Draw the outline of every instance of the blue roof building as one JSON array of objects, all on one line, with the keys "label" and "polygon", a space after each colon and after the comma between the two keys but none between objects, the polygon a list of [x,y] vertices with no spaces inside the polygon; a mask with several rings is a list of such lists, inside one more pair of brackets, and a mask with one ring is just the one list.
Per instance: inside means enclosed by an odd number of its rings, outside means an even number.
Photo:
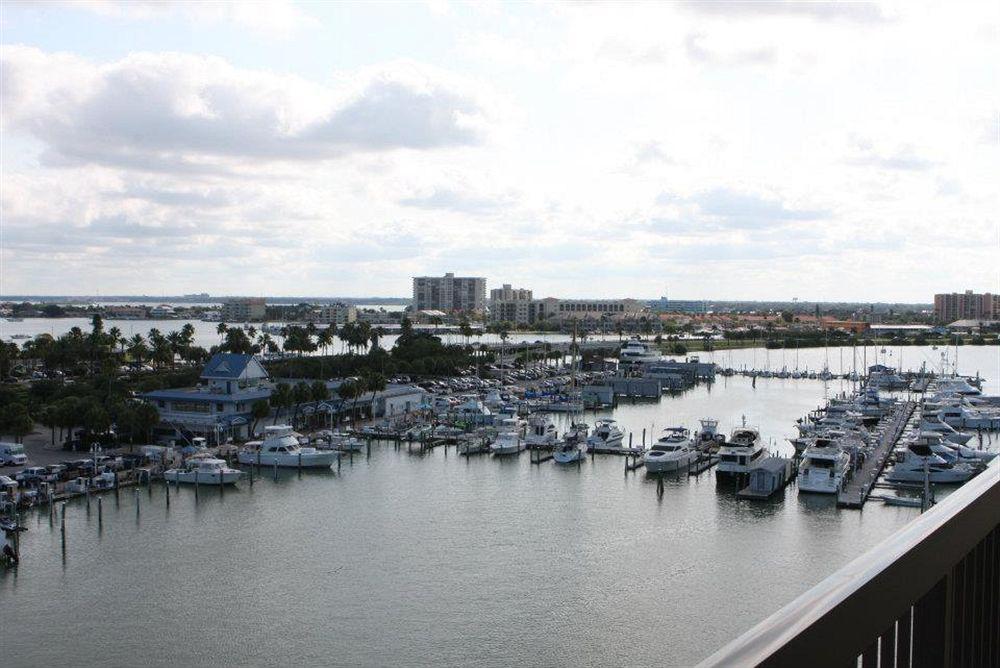
[{"label": "blue roof building", "polygon": [[156,390],[144,394],[143,398],[157,407],[162,421],[153,431],[159,441],[189,442],[192,437],[204,437],[213,444],[232,439],[241,440],[250,437],[253,420],[251,413],[253,402],[260,400],[268,400],[271,394],[267,372],[254,355],[219,353],[212,357],[203,369],[198,386],[191,388]]}]

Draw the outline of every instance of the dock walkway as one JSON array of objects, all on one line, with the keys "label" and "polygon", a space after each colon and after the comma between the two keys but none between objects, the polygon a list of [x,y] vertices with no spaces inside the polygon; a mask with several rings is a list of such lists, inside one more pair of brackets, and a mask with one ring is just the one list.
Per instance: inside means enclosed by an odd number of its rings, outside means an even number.
[{"label": "dock walkway", "polygon": [[888,459],[905,428],[916,407],[916,402],[901,402],[892,417],[885,424],[884,430],[878,442],[866,458],[861,468],[854,471],[850,479],[838,495],[837,507],[861,509],[867,500],[886,464]]}]

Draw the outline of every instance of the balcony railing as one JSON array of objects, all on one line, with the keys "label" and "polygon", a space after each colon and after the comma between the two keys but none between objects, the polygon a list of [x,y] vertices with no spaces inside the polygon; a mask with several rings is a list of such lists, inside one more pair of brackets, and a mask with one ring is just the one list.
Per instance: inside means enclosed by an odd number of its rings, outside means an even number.
[{"label": "balcony railing", "polygon": [[702,667],[761,666],[848,666],[879,667],[1000,666],[1000,457],[978,476],[863,555],[848,564],[702,662]]}]

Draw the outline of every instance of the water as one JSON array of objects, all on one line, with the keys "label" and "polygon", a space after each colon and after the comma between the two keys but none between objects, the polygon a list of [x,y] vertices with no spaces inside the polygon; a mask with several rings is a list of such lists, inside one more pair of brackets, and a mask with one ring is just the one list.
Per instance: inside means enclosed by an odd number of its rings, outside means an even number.
[{"label": "water", "polygon": [[[58,520],[53,530],[44,513],[29,515],[21,568],[0,576],[0,624],[5,640],[3,665],[41,665],[73,658],[75,664],[184,666],[224,664],[281,665],[691,665],[915,517],[917,510],[870,503],[863,512],[836,509],[834,498],[799,496],[793,486],[772,504],[740,501],[715,486],[713,474],[667,478],[662,499],[642,472],[624,474],[622,458],[602,456],[578,466],[532,465],[526,453],[516,458],[462,457],[440,448],[422,456],[382,444],[344,464],[341,473],[269,476],[228,491],[180,489],[167,510],[162,485],[140,493],[138,518],[131,489],[104,498],[104,531],[98,531],[95,501],[89,517],[81,500],[69,504],[67,558],[60,555]],[[735,377],[654,403],[622,404],[613,414],[635,438],[669,424],[695,425],[698,418],[713,415],[728,430],[745,415],[778,450],[791,451],[783,439],[794,434],[793,421],[840,388],[820,381],[760,379],[755,390],[747,378]],[[997,349],[978,349],[984,365]]]}]

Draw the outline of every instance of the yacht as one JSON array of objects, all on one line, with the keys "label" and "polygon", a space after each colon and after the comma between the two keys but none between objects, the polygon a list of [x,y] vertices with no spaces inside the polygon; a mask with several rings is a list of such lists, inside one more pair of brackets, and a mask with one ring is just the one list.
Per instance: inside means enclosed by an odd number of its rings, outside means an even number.
[{"label": "yacht", "polygon": [[734,429],[728,441],[721,445],[718,451],[720,461],[716,468],[716,480],[738,479],[747,475],[752,464],[766,455],[766,451],[761,443],[759,434],[756,429],[744,426]]},{"label": "yacht", "polygon": [[557,433],[556,428],[549,418],[543,415],[537,414],[530,417],[528,421],[528,428],[525,440],[526,445],[537,447],[546,447],[554,445],[557,440]]},{"label": "yacht", "polygon": [[248,442],[245,447],[238,452],[237,459],[240,464],[302,468],[329,468],[336,460],[339,455],[336,451],[321,451],[311,447],[302,447],[299,443],[299,436],[290,425],[265,426],[264,441]]},{"label": "yacht", "polygon": [[588,447],[618,448],[622,447],[624,435],[622,431],[618,426],[615,420],[611,419],[602,419],[597,421],[593,432],[587,440]]},{"label": "yacht", "polygon": [[919,428],[921,432],[933,432],[938,434],[943,438],[954,443],[965,445],[972,437],[971,433],[960,432],[950,425],[942,421],[936,414],[927,414],[922,416]]},{"label": "yacht", "polygon": [[524,432],[524,422],[516,418],[504,418],[497,427],[498,432],[495,439],[489,444],[490,452],[495,455],[503,455],[516,454],[525,449]]},{"label": "yacht", "polygon": [[583,441],[577,440],[572,440],[566,439],[553,449],[553,458],[556,463],[565,464],[581,461],[585,458],[586,452],[586,447]]},{"label": "yacht", "polygon": [[590,428],[588,424],[579,422],[573,422],[563,437],[568,441],[575,442],[585,446],[587,442],[590,432]]},{"label": "yacht", "polygon": [[637,338],[633,338],[624,345],[619,352],[619,361],[623,364],[639,364],[659,361],[662,357],[653,347]]},{"label": "yacht", "polygon": [[932,483],[962,483],[974,476],[975,470],[966,464],[950,464],[935,454],[928,445],[917,443],[911,443],[906,450],[899,453],[897,461],[893,468],[888,474],[887,479],[894,482],[923,482],[926,478]]},{"label": "yacht", "polygon": [[679,470],[686,468],[698,458],[698,452],[693,446],[688,429],[681,427],[669,427],[664,430],[663,434],[644,455],[644,464],[647,472],[654,473],[667,472]]},{"label": "yacht", "polygon": [[997,453],[972,449],[963,445],[947,441],[939,434],[932,432],[919,432],[910,443],[915,444],[920,444],[928,446],[934,454],[940,457],[949,463],[964,463],[975,465],[986,463],[995,458]]},{"label": "yacht", "polygon": [[206,457],[189,459],[184,468],[173,468],[164,472],[164,481],[169,482],[214,485],[223,485],[236,483],[242,475],[241,470],[229,468],[224,460]]},{"label": "yacht", "polygon": [[833,440],[825,438],[817,438],[814,443],[804,450],[802,464],[800,469],[798,486],[800,492],[806,492],[835,494],[840,492],[850,472],[850,456]]}]

